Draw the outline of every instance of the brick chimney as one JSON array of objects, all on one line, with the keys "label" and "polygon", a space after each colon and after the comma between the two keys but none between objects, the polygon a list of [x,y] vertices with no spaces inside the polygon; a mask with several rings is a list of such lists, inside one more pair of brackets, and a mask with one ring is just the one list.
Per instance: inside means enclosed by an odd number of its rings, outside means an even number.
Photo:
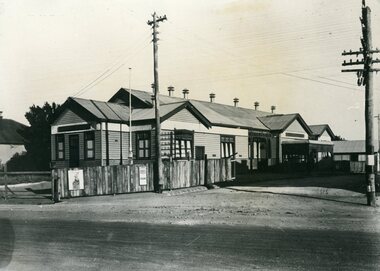
[{"label": "brick chimney", "polygon": [[210,101],[212,104],[214,102],[215,98],[216,95],[214,93],[210,93],[209,95]]},{"label": "brick chimney", "polygon": [[275,110],[276,110],[276,106],[272,105],[271,107],[271,111],[273,115]]},{"label": "brick chimney", "polygon": [[183,96],[184,99],[188,99],[189,90],[188,89],[184,89],[182,90]]},{"label": "brick chimney", "polygon": [[255,110],[258,110],[259,105],[260,105],[258,101],[257,100],[254,104]]},{"label": "brick chimney", "polygon": [[171,97],[172,96],[174,91],[174,87],[173,86],[169,86],[168,88],[169,96]]}]

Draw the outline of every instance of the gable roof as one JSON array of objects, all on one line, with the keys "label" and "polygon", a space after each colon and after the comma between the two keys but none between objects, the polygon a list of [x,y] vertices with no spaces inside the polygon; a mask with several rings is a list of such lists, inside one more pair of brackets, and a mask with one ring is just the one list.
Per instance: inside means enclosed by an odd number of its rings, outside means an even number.
[{"label": "gable roof", "polygon": [[331,138],[334,138],[335,136],[328,124],[322,124],[320,125],[309,125],[309,127],[311,130],[314,136],[318,136],[318,137],[322,135],[326,130],[327,132]]},{"label": "gable roof", "polygon": [[[189,102],[213,125],[231,127],[250,128],[262,130],[270,130],[256,118],[259,116],[265,116],[272,113],[245,108],[238,107],[211,102],[195,100],[163,95],[160,94],[160,110],[166,105],[182,102]],[[131,95],[150,107],[152,108],[151,93],[138,90],[131,90]],[[129,90],[122,88],[108,101],[116,101],[119,99],[124,99],[125,103],[129,100]]]},{"label": "gable roof", "polygon": [[[185,108],[191,112],[200,122],[208,128],[210,128],[211,124],[207,118],[189,101],[185,100],[180,102],[173,103],[160,105],[160,109],[161,121],[162,122],[166,120],[183,109]],[[150,108],[148,109],[134,109],[132,112],[132,119],[134,122],[150,120],[155,120],[155,108]]]},{"label": "gable roof", "polygon": [[27,126],[11,119],[6,119],[0,118],[0,144],[22,145],[24,144],[24,138],[20,135],[19,131],[26,128]]},{"label": "gable roof", "polygon": [[[120,123],[126,123],[129,119],[129,109],[127,106],[119,104],[92,100],[88,99],[77,98],[69,97],[63,105],[62,104],[63,108],[68,108],[82,116],[86,119],[91,119],[101,121],[108,121]],[[53,124],[53,125],[59,121],[59,116]]]},{"label": "gable roof", "polygon": [[[129,123],[129,107],[123,104],[104,102],[87,99],[69,97],[63,105],[64,108],[70,109],[80,115],[84,116],[84,119],[88,120],[105,121],[120,123]],[[161,122],[183,109],[186,108],[203,124],[207,127],[211,127],[210,122],[187,100],[169,104],[164,104],[160,106]],[[155,109],[151,107],[149,108],[141,108],[133,109],[132,114],[132,122],[152,122],[155,118]],[[53,124],[53,125],[59,120],[59,116]]]},{"label": "gable roof", "polygon": [[298,120],[301,125],[306,132],[310,135],[312,135],[312,132],[309,127],[300,115],[300,114],[296,113],[294,114],[282,114],[270,115],[259,117],[258,118],[263,124],[271,130],[274,131],[284,132],[295,120]]}]

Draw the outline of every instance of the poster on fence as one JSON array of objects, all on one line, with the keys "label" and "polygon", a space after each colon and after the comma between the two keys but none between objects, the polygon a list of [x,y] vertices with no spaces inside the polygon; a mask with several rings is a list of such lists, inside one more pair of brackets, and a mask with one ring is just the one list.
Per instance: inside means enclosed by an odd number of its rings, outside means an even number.
[{"label": "poster on fence", "polygon": [[139,180],[140,186],[145,185],[147,185],[147,167],[145,166],[140,166],[138,167],[139,173]]},{"label": "poster on fence", "polygon": [[69,190],[77,190],[84,189],[83,172],[83,170],[81,169],[74,169],[72,170],[68,170],[68,174]]}]

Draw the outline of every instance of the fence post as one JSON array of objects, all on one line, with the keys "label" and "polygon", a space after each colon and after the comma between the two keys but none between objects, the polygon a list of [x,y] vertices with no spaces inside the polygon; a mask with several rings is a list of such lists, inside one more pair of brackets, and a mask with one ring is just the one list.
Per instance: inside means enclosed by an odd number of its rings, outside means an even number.
[{"label": "fence post", "polygon": [[208,176],[207,175],[208,169],[208,165],[207,154],[205,154],[204,157],[204,185],[207,185],[208,184],[207,180]]},{"label": "fence post", "polygon": [[4,194],[4,199],[7,200],[8,187],[7,186],[7,180],[8,176],[7,175],[7,165],[5,162],[4,169],[4,184],[5,182],[4,189],[5,189]]},{"label": "fence post", "polygon": [[59,191],[58,187],[59,187],[58,179],[59,181],[58,172],[55,171],[57,170],[52,170],[52,199],[54,203],[56,203],[60,201]]}]

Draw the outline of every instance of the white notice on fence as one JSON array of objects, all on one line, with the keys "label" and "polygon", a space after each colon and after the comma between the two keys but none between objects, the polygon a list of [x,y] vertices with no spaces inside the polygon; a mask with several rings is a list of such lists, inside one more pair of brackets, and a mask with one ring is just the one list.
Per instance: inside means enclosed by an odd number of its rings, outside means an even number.
[{"label": "white notice on fence", "polygon": [[68,174],[69,190],[77,190],[84,189],[83,172],[83,170],[81,169],[74,169],[72,170],[68,170]]},{"label": "white notice on fence", "polygon": [[139,171],[139,181],[140,185],[147,185],[147,179],[146,174],[147,176],[147,170],[146,166],[140,166],[138,167]]}]

